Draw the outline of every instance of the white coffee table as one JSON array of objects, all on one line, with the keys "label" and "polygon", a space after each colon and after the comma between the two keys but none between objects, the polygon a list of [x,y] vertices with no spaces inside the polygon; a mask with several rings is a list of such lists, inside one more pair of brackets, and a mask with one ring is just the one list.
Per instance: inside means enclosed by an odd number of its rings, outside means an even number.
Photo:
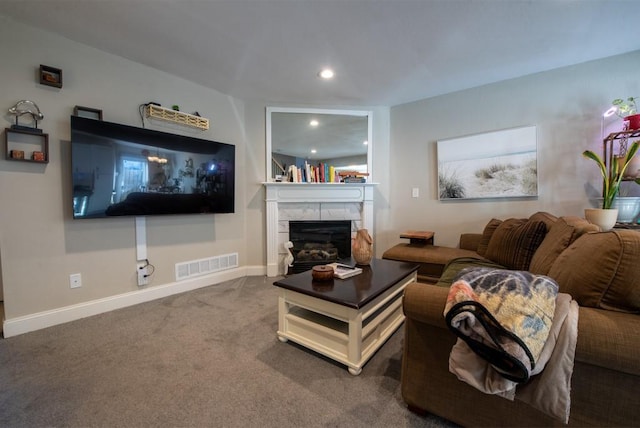
[{"label": "white coffee table", "polygon": [[279,321],[277,335],[280,341],[285,342],[290,340],[346,365],[351,375],[359,375],[364,365],[404,321],[402,306],[403,292],[407,284],[416,281],[418,264],[387,260],[373,259],[369,267],[364,267],[362,274],[343,280],[337,279],[327,282],[314,282],[309,271],[275,281],[274,285],[280,288],[278,303]]}]

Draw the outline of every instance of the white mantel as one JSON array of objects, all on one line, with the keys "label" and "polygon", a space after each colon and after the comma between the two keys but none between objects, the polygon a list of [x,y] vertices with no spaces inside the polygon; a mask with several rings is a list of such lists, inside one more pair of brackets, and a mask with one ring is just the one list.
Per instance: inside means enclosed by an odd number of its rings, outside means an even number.
[{"label": "white mantel", "polygon": [[279,225],[279,214],[284,204],[317,203],[338,204],[342,203],[361,204],[360,214],[361,227],[373,231],[373,196],[375,183],[289,183],[267,182],[262,184],[266,187],[266,210],[267,276],[271,277],[279,275],[280,269],[280,245],[278,237]]}]

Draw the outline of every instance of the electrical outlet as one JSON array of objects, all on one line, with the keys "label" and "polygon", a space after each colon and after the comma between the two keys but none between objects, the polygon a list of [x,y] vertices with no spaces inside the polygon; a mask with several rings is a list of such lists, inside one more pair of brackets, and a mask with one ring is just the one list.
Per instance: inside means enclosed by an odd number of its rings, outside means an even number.
[{"label": "electrical outlet", "polygon": [[137,272],[138,276],[138,285],[141,286],[146,285],[149,283],[148,270],[146,267],[140,267]]},{"label": "electrical outlet", "polygon": [[75,274],[71,274],[69,279],[70,287],[71,288],[78,288],[82,286],[82,280],[81,275],[82,274],[79,273]]},{"label": "electrical outlet", "polygon": [[419,188],[412,188],[412,197],[414,198],[418,198],[419,196]]},{"label": "electrical outlet", "polygon": [[149,279],[148,264],[145,262],[138,262],[137,265],[137,280],[138,286],[141,286],[146,285],[149,283]]}]

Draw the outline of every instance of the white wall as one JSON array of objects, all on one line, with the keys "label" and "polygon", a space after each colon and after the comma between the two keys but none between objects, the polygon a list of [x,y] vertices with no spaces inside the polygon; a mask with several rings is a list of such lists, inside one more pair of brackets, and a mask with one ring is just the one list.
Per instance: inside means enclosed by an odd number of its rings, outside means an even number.
[{"label": "white wall", "polygon": [[[640,81],[638,77],[640,50],[633,53],[546,72],[393,107],[391,111],[391,227],[384,232],[391,243],[401,242],[397,235],[404,229],[434,230],[436,244],[457,245],[460,232],[480,232],[490,218],[526,217],[540,209],[559,215],[583,215],[584,208],[590,207],[589,198],[597,197],[601,189],[601,180],[595,163],[580,156],[584,149],[601,150],[601,116],[614,98],[640,95]],[[438,140],[516,127],[537,125],[539,197],[534,200],[497,200],[477,202],[439,202],[437,196],[437,175],[436,144]],[[621,121],[613,116],[607,123],[606,133],[621,130]],[[412,187],[419,188],[420,198],[411,198]]]},{"label": "white wall", "polygon": [[[69,119],[75,105],[103,109],[104,120],[136,126],[141,126],[138,110],[140,104],[153,100],[167,106],[178,103],[185,112],[197,111],[211,120],[211,129],[204,132],[190,129],[147,125],[151,128],[234,144],[236,148],[236,214],[153,217],[147,218],[148,259],[157,268],[148,289],[175,282],[175,263],[223,254],[238,252],[240,266],[247,266],[247,258],[263,266],[263,261],[248,255],[245,222],[247,207],[245,195],[253,166],[245,163],[244,106],[242,102],[217,92],[136,63],[0,17],[0,55],[3,59],[0,75],[3,89],[0,95],[0,106],[3,112],[21,99],[35,100],[46,117],[38,125],[49,134],[50,161],[46,166],[5,160],[4,151],[0,155],[0,269],[7,320],[137,291],[134,217],[121,218],[76,220],[71,219]],[[40,64],[63,69],[63,87],[59,89],[41,85],[37,82],[37,70]],[[70,290],[69,275],[73,273],[82,273],[83,287]],[[3,114],[4,129],[12,124],[13,116]]]}]

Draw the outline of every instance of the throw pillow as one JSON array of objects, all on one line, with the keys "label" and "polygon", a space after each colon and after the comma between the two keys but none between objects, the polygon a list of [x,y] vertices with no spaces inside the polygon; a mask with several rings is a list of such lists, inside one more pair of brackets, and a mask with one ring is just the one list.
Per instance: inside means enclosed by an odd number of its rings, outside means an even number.
[{"label": "throw pillow", "polygon": [[590,222],[583,218],[575,216],[563,216],[562,218],[570,225],[574,227],[574,234],[572,240],[572,242],[581,236],[586,233],[593,232],[600,232],[600,227]]},{"label": "throw pillow", "polygon": [[556,258],[571,244],[584,233],[600,231],[599,227],[582,218],[574,216],[563,216],[555,221],[549,229],[549,223],[547,223],[548,231],[542,243],[533,256],[529,269],[530,272],[543,275],[547,275]]},{"label": "throw pillow", "polygon": [[543,221],[546,225],[547,229],[547,233],[553,225],[558,219],[558,217],[554,216],[554,215],[547,212],[541,211],[540,211],[533,214],[529,217],[529,221],[538,221],[536,220]]},{"label": "throw pillow", "polygon": [[481,256],[485,256],[487,248],[493,234],[498,227],[503,221],[493,218],[485,227],[483,231],[482,236],[477,248],[476,252]]},{"label": "throw pillow", "polygon": [[640,243],[640,233],[633,230],[614,230],[609,232],[584,234],[566,249],[556,260],[549,271],[548,276],[552,277],[559,284],[560,292],[568,293],[582,306],[625,312],[640,312]]},{"label": "throw pillow", "polygon": [[561,218],[554,223],[549,230],[541,244],[533,256],[530,264],[529,271],[535,274],[547,275],[556,258],[566,249],[573,240],[573,236],[575,231],[573,226],[569,225],[565,220]]},{"label": "throw pillow", "polygon": [[531,261],[535,252],[542,242],[546,233],[546,226],[544,222],[537,220],[532,221],[525,219],[508,219],[501,223],[495,231],[488,245],[485,257],[490,260],[514,270],[528,270]]}]

